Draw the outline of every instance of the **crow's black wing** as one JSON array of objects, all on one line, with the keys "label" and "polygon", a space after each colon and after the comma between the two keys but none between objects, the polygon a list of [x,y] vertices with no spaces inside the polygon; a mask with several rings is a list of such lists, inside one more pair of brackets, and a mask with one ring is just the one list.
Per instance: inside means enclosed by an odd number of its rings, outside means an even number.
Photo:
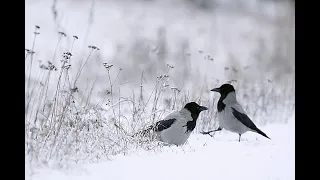
[{"label": "crow's black wing", "polygon": [[244,113],[242,113],[237,110],[233,107],[231,107],[233,115],[234,115],[234,117],[247,127],[253,130],[257,130],[257,127],[255,125],[248,116]]},{"label": "crow's black wing", "polygon": [[232,108],[232,112],[235,118],[238,120],[247,127],[253,130],[259,134],[265,137],[270,139],[266,134],[256,127],[256,126],[251,120],[244,112],[242,108],[240,108],[238,109],[244,113],[242,113],[240,112],[233,107],[230,108]]},{"label": "crow's black wing", "polygon": [[171,118],[171,119],[162,120],[157,122],[155,126],[155,131],[157,132],[162,131],[170,127],[171,127],[171,126],[176,120],[175,118]]}]

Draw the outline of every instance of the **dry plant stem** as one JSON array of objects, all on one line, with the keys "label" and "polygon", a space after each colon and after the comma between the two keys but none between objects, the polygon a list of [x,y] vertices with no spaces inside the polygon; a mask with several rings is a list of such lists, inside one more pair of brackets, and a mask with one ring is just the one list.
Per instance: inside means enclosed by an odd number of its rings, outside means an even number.
[{"label": "dry plant stem", "polygon": [[[55,146],[57,137],[59,136],[62,124],[63,121],[66,114],[67,107],[69,106],[70,102],[70,98],[71,96],[69,95],[66,101],[66,103],[64,107],[63,108],[60,118],[58,120],[58,125],[56,133],[55,133],[52,146],[53,147]],[[52,153],[53,149],[52,147],[51,149],[49,156],[50,157],[52,157]],[[54,128],[55,127],[51,128],[54,129]]]},{"label": "dry plant stem", "polygon": [[156,100],[157,102],[157,98],[159,87],[158,88],[160,80],[159,79],[156,83],[156,87],[154,97],[153,105],[152,112],[153,116],[152,117],[152,122],[154,122],[156,114],[154,113],[153,112],[155,112],[157,109],[156,105],[157,106],[156,102],[157,104]]},{"label": "dry plant stem", "polygon": [[81,66],[78,71],[76,75],[76,78],[74,82],[73,87],[75,87],[76,83],[78,80],[81,74],[83,69],[87,63],[90,58],[92,53],[94,49],[91,49],[89,54],[84,63],[82,66],[80,65]]},{"label": "dry plant stem", "polygon": [[[30,113],[29,111],[27,115],[26,113],[26,119],[33,119],[31,118],[35,117],[34,122],[34,126],[36,126],[36,123],[38,118],[38,114],[40,110],[41,102],[42,96],[43,98],[42,93],[44,91],[40,90],[43,88],[39,88],[33,87],[32,90],[32,98],[31,96],[27,103],[30,104],[32,102],[33,102],[29,107]],[[35,114],[35,116],[33,116],[34,106],[37,106]],[[36,96],[37,98],[38,96],[38,102],[40,103],[35,103]],[[40,92],[40,96],[39,94]]]},{"label": "dry plant stem", "polygon": [[[45,82],[45,86],[44,87],[45,91],[44,95],[45,94],[43,102],[45,105],[48,96],[48,92],[49,84],[51,73],[51,71],[49,71]],[[63,35],[61,34],[59,34],[59,38],[57,43],[55,49],[53,57],[52,63],[53,65],[56,56],[57,50]],[[44,113],[44,108],[43,111]]]},{"label": "dry plant stem", "polygon": [[[56,115],[58,114],[53,110],[58,109],[56,107],[56,106],[58,102],[58,98],[60,90],[60,86],[61,80],[62,75],[65,70],[62,68],[61,69],[60,73],[59,75],[57,84],[55,94],[53,98],[53,108],[52,117],[51,117],[53,120],[53,116]],[[62,66],[66,65],[65,64],[65,63],[64,61]]]},{"label": "dry plant stem", "polygon": [[[32,72],[33,59],[34,53],[31,53],[31,58],[29,70],[28,77],[28,84],[27,89],[29,89],[30,85],[31,72]],[[37,34],[38,36],[37,32],[37,28],[35,28],[34,35],[34,37],[31,51],[34,52],[35,45]]]},{"label": "dry plant stem", "polygon": [[[154,92],[157,88],[157,83],[159,82],[157,82],[152,91],[147,101],[144,105],[143,110],[142,109],[141,113],[144,112],[145,112],[145,107],[146,109],[147,105],[149,102]],[[141,95],[140,97],[142,97]]]},{"label": "dry plant stem", "polygon": [[25,57],[25,62],[29,54],[28,52]]},{"label": "dry plant stem", "polygon": [[[153,105],[152,112],[153,112],[157,111],[157,107],[159,99],[160,96],[162,91],[160,82],[162,83],[165,77],[161,77],[160,79],[157,79],[156,87],[155,91],[156,90],[155,92]],[[156,117],[156,114],[154,114],[152,118],[152,122],[154,122]],[[170,69],[168,67],[165,73],[165,75],[167,75]],[[160,84],[160,89],[159,87]]]},{"label": "dry plant stem", "polygon": [[70,53],[72,53],[74,44],[76,39],[75,37],[73,40],[73,41],[70,51]]},{"label": "dry plant stem", "polygon": [[[110,86],[111,100],[111,104],[114,104],[113,99],[113,84],[111,80],[110,69],[108,69],[108,77]],[[115,119],[116,121],[116,125],[118,123],[120,126],[120,119],[117,120],[117,118],[114,108],[111,108],[112,111]],[[118,132],[118,127],[117,129],[117,134]]]},{"label": "dry plant stem", "polygon": [[108,76],[110,88],[111,98],[111,104],[113,104],[113,82],[112,84],[111,79],[110,70],[108,70]]},{"label": "dry plant stem", "polygon": [[[121,110],[121,103],[119,103],[119,121],[120,123]],[[121,98],[120,91],[121,88],[119,86],[119,90],[118,94],[119,92],[119,97],[118,101],[120,102]]]},{"label": "dry plant stem", "polygon": [[[69,85],[69,88],[72,88],[70,79],[70,75],[67,70],[66,74],[66,78]],[[73,48],[76,38],[74,38],[70,49],[70,53],[72,54]],[[72,55],[71,57],[70,55],[69,63],[71,64]]]},{"label": "dry plant stem", "polygon": [[139,110],[140,108],[140,107],[144,105],[143,92],[143,81],[144,77],[143,74],[144,76],[144,71],[142,71],[140,83],[140,89],[139,104]]},{"label": "dry plant stem", "polygon": [[91,96],[97,80],[97,77],[96,77],[92,85],[86,100],[85,106],[88,106],[90,102]]},{"label": "dry plant stem", "polygon": [[[106,99],[108,94],[105,94],[101,101],[100,101],[94,106],[95,108],[99,106],[103,103],[104,103],[105,99]],[[115,84],[120,74],[121,70],[119,70],[117,75],[114,81],[113,80],[112,86]],[[110,78],[109,81],[110,83]]]},{"label": "dry plant stem", "polygon": [[[33,57],[34,53],[31,53],[31,58],[29,70],[28,74],[27,87],[26,92],[27,90],[27,104],[26,111],[28,115],[29,109],[29,105],[31,100],[30,99],[31,93],[29,91],[31,80],[31,75],[33,63]],[[37,31],[37,27],[35,27],[34,36],[32,47],[31,51],[34,52],[35,44],[37,35],[38,35]],[[27,59],[27,56],[26,57]]]},{"label": "dry plant stem", "polygon": [[[63,107],[62,111],[58,120],[58,126],[57,133],[54,126],[54,122],[55,118],[53,117],[57,117],[59,116],[58,113],[57,104],[59,100],[58,98],[59,94],[60,88],[61,79],[63,72],[68,73],[64,68],[61,68],[57,84],[55,93],[53,99],[53,105],[49,112],[49,117],[51,114],[51,118],[49,120],[49,125],[51,132],[49,133],[48,134],[44,144],[45,145],[50,134],[50,133],[55,132],[55,139],[58,135],[62,124],[62,122],[65,116],[65,112],[69,106],[70,105],[71,97],[72,97],[71,94],[68,94],[68,97],[65,102],[65,106]],[[63,61],[62,67],[64,67],[66,62],[67,61]],[[50,153],[50,158],[51,156],[51,151]],[[55,145],[55,140],[54,143]],[[52,149],[51,150],[52,152]]]},{"label": "dry plant stem", "polygon": [[[54,116],[55,118],[58,114],[57,104],[59,100],[58,98],[60,90],[60,86],[61,80],[62,75],[65,70],[66,69],[61,68],[60,73],[59,75],[57,84],[55,93],[53,99],[53,105],[51,110],[50,111],[51,113],[52,110],[50,121],[51,119],[50,125],[51,129],[55,129],[51,127],[53,127]],[[62,68],[64,66],[66,62],[63,62]],[[70,97],[69,100],[70,102]],[[50,112],[49,114],[50,116]]]},{"label": "dry plant stem", "polygon": [[115,79],[112,84],[113,85],[114,85],[118,78],[120,74],[121,70],[119,70]]}]

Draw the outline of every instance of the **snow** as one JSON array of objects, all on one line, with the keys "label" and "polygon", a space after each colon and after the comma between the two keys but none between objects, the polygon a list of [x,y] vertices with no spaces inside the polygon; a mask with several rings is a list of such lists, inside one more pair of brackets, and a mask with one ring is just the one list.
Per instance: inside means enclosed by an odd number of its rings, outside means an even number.
[{"label": "snow", "polygon": [[[260,127],[272,140],[267,139],[255,133],[249,132],[242,136],[242,141],[238,142],[238,135],[230,132],[224,131],[215,134],[214,138],[207,135],[197,134],[193,133],[190,137],[189,142],[185,145],[181,147],[172,146],[163,147],[156,151],[142,151],[134,152],[126,156],[122,155],[115,156],[111,160],[98,163],[82,164],[71,165],[66,169],[60,169],[44,168],[36,170],[32,177],[33,180],[104,180],[108,179],[113,180],[124,180],[133,179],[146,180],[150,179],[157,180],[173,179],[178,180],[190,180],[194,179],[209,180],[215,179],[222,180],[291,180],[295,179],[294,174],[295,162],[294,155],[295,151],[294,132],[294,121],[289,121],[289,124],[274,124]],[[26,178],[31,171],[26,164]]]}]

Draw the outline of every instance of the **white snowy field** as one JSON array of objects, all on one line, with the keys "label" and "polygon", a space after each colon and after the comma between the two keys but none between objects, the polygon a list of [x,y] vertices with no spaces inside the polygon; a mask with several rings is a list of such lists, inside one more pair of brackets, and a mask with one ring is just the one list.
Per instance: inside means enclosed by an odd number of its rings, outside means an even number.
[{"label": "white snowy field", "polygon": [[[174,179],[175,180],[192,180],[196,179],[207,180],[217,179],[222,180],[291,180],[295,179],[295,160],[294,121],[289,121],[289,124],[274,124],[260,127],[272,140],[267,139],[255,133],[249,132],[242,136],[242,142],[237,142],[238,135],[224,131],[217,133],[213,138],[207,135],[197,134],[192,134],[187,145],[180,147],[173,146],[160,148],[154,151],[143,151],[133,152],[127,155],[118,155],[109,160],[94,164],[83,164],[69,165],[67,168],[53,169],[48,168],[36,169],[32,177],[33,180],[127,180],[132,179],[147,180],[151,179],[156,180]],[[26,164],[26,179],[30,178],[30,169]]]}]

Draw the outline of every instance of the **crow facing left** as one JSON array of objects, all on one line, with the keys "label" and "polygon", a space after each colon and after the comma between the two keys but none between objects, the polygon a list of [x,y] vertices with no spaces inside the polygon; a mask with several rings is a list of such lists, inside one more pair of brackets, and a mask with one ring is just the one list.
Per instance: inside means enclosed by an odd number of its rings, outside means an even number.
[{"label": "crow facing left", "polygon": [[256,132],[257,133],[269,139],[270,139],[267,135],[258,128],[256,126],[248,116],[244,110],[238,102],[236,98],[236,95],[234,87],[230,84],[223,84],[221,87],[210,90],[216,92],[220,93],[220,97],[217,105],[218,115],[218,119],[219,125],[218,129],[206,132],[202,132],[202,134],[208,134],[212,132],[219,131],[223,129],[239,134],[239,143],[240,141],[241,135],[248,131]]},{"label": "crow facing left", "polygon": [[208,108],[204,106],[201,106],[195,102],[188,102],[180,111],[176,111],[171,113],[165,118],[164,119],[157,122],[153,125],[146,129],[141,132],[141,134],[147,134],[151,131],[155,132],[158,139],[163,142],[170,144],[173,144],[178,146],[181,145],[185,144],[185,143],[188,139],[191,133],[192,133],[196,126],[197,120],[201,111],[208,110]]}]

